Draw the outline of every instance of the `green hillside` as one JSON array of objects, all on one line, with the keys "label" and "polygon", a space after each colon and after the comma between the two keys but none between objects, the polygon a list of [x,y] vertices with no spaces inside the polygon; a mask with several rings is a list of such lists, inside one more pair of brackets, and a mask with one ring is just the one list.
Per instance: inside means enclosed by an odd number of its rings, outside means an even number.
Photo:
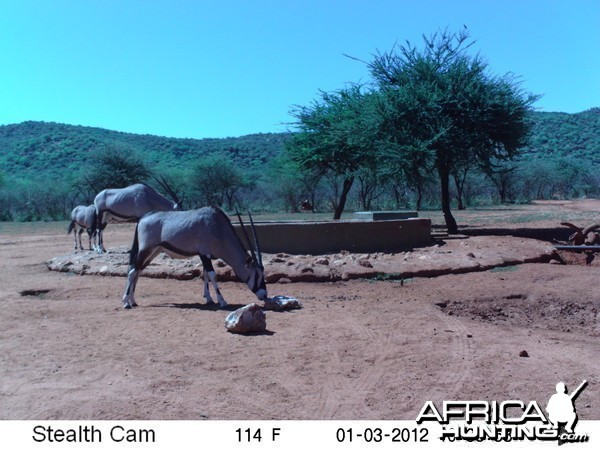
[{"label": "green hillside", "polygon": [[[213,139],[180,139],[119,132],[98,128],[32,121],[19,124],[0,126],[0,220],[20,220],[63,219],[76,204],[92,202],[98,185],[88,182],[95,174],[108,183],[115,182],[116,172],[98,173],[99,161],[106,154],[121,155],[137,168],[141,162],[153,174],[165,174],[186,197],[188,208],[211,203],[222,205],[230,209],[236,204],[258,211],[295,211],[300,201],[309,197],[320,212],[331,210],[337,179],[325,176],[320,178],[298,172],[288,161],[284,145],[290,133],[256,134],[233,138]],[[466,206],[549,198],[591,197],[600,195],[600,107],[576,114],[537,112],[532,113],[533,127],[529,145],[516,161],[507,165],[491,178],[473,167],[466,179],[463,193]],[[375,186],[379,193],[374,203],[366,207],[359,198],[359,183],[355,185],[347,209],[391,209],[415,207],[415,189],[404,180],[386,180]],[[424,186],[422,207],[435,208],[439,206],[439,187],[433,176]]]},{"label": "green hillside", "polygon": [[[23,178],[36,177],[43,173],[61,175],[65,172],[76,172],[86,167],[93,166],[93,156],[106,149],[113,149],[134,153],[152,167],[181,168],[194,163],[206,155],[226,154],[243,169],[250,170],[262,167],[274,157],[282,153],[288,133],[255,134],[234,138],[210,139],[182,139],[124,133],[98,128],[42,122],[25,122],[20,124],[0,126],[0,171],[6,176]],[[551,159],[559,157],[575,158],[595,165],[600,164],[600,107],[576,114],[539,112],[533,113],[534,125],[529,147],[523,152],[529,157],[540,159]]]},{"label": "green hillside", "polygon": [[23,178],[38,176],[43,173],[61,175],[65,172],[76,172],[94,165],[94,156],[103,151],[112,149],[135,154],[150,166],[168,169],[181,168],[194,163],[206,155],[226,154],[237,164],[245,169],[251,169],[264,164],[276,155],[281,153],[287,134],[256,134],[235,138],[211,139],[179,139],[119,132],[98,128],[42,122],[25,122],[20,124],[0,126],[0,170],[6,175]]},{"label": "green hillside", "polygon": [[593,108],[584,112],[573,114],[554,112],[536,112],[533,116],[534,124],[529,147],[524,152],[538,158],[550,159],[560,157],[569,157],[599,165],[600,161],[600,108]]}]

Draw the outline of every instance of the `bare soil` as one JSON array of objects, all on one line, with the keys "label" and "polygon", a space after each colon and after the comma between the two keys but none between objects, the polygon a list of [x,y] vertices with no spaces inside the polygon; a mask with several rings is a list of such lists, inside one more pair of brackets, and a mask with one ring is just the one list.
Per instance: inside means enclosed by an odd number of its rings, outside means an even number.
[{"label": "bare soil", "polygon": [[138,284],[138,309],[123,311],[121,304],[132,225],[108,226],[105,237],[109,255],[72,251],[72,236],[66,236],[66,224],[0,227],[0,419],[414,419],[427,400],[535,400],[545,406],[559,380],[574,390],[585,378],[589,383],[575,402],[580,420],[600,419],[600,318],[599,259],[591,253],[577,255],[554,252],[552,239],[564,240],[569,231],[558,225],[563,219],[584,225],[600,220],[600,201],[546,202],[519,207],[467,211],[456,215],[465,235],[436,239],[431,246],[393,254],[265,255],[269,294],[297,297],[304,308],[282,312],[266,311],[267,332],[245,335],[228,333],[223,324],[228,313],[257,299],[221,264],[221,291],[230,304],[226,311],[203,304],[199,259],[178,262],[159,257]]}]

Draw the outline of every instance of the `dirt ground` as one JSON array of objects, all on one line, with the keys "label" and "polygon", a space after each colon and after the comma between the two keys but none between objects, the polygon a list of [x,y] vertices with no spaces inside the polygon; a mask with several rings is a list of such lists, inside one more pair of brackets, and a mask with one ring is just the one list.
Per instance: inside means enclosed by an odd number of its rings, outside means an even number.
[{"label": "dirt ground", "polygon": [[[599,257],[562,255],[563,265],[553,250],[552,239],[564,239],[568,232],[558,225],[563,219],[584,225],[600,221],[600,201],[544,202],[533,205],[456,213],[465,236],[440,237],[428,247],[394,254],[297,256],[265,255],[269,294],[297,297],[304,308],[285,312],[267,311],[267,332],[248,335],[227,333],[223,323],[229,312],[256,300],[243,283],[222,281],[221,291],[230,304],[226,311],[204,305],[197,258],[177,263],[161,257],[140,280],[137,292],[138,309],[125,310],[121,307],[128,246],[132,238],[132,226],[108,226],[105,241],[111,253],[102,257],[86,252],[72,253],[72,236],[65,235],[66,224],[0,227],[0,419],[414,419],[426,401],[461,400],[535,400],[545,406],[560,380],[573,390],[585,379],[589,384],[575,401],[580,420],[600,419],[600,320]],[[227,266],[218,268],[224,281],[230,279]]]}]

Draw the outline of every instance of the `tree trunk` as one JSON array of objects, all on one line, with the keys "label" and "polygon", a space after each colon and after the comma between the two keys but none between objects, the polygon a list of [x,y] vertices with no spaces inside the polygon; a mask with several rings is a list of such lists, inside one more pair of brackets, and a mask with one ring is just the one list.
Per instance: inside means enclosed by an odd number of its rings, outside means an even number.
[{"label": "tree trunk", "polygon": [[416,185],[417,192],[416,205],[416,211],[421,211],[422,207],[423,189],[423,184],[420,180]]},{"label": "tree trunk", "polygon": [[295,190],[289,189],[291,190],[286,191],[284,195],[285,201],[285,206],[286,212],[297,213],[298,211],[298,201]]},{"label": "tree trunk", "polygon": [[350,177],[343,180],[343,185],[342,192],[341,192],[339,201],[335,209],[334,213],[333,220],[339,220],[344,210],[348,194],[352,186],[355,177]]},{"label": "tree trunk", "polygon": [[446,224],[447,228],[449,234],[456,234],[458,231],[457,223],[452,214],[450,206],[451,202],[450,197],[449,182],[450,176],[448,168],[443,165],[438,165],[438,173],[440,178],[441,190],[441,196],[442,210]]},{"label": "tree trunk", "polygon": [[455,186],[457,193],[458,210],[465,210],[466,208],[463,201],[463,194],[467,171],[465,171],[462,177],[457,173],[453,174],[453,178],[455,183]]},{"label": "tree trunk", "polygon": [[401,189],[404,190],[404,187],[400,188],[395,184],[393,184],[392,187],[394,198],[395,204],[395,208],[399,210],[400,209],[401,209],[404,202],[404,200],[403,202],[405,196],[403,192],[401,192]]},{"label": "tree trunk", "polygon": [[311,204],[313,208],[312,210],[312,213],[316,213],[317,211],[316,193],[316,189],[312,191],[311,190],[310,197]]},{"label": "tree trunk", "polygon": [[507,194],[506,196],[507,191],[507,187],[504,179],[501,179],[499,183],[499,192],[500,200],[501,204],[505,204],[507,199]]}]

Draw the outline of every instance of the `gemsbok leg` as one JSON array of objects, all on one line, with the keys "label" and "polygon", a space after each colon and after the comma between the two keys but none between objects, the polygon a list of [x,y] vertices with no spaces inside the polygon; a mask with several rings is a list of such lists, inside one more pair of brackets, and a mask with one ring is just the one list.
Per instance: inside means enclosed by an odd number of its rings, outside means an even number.
[{"label": "gemsbok leg", "polygon": [[[87,229],[88,237],[88,241],[89,248],[90,252],[96,245],[96,240],[95,227],[93,228],[89,228]],[[92,237],[94,240],[94,247],[92,247]]]},{"label": "gemsbok leg", "polygon": [[[136,242],[131,250],[129,271],[128,273],[126,289],[123,299],[123,305],[126,310],[137,306],[134,298],[135,290],[140,273],[144,268],[148,266],[153,259],[162,251],[159,247],[152,250],[143,250],[138,252],[137,248],[137,242]],[[135,240],[137,241],[137,234]]]},{"label": "gemsbok leg", "polygon": [[72,229],[73,230],[74,242],[74,248],[76,252],[78,250],[77,233],[77,226],[74,221],[73,221],[70,226],[69,231]]},{"label": "gemsbok leg", "polygon": [[[79,227],[79,231],[76,233],[78,238],[79,244],[79,249],[82,250],[83,250],[82,241],[82,234],[84,230],[84,227],[80,226]],[[77,238],[76,240],[76,250],[77,248]]]},{"label": "gemsbok leg", "polygon": [[217,283],[216,277],[216,273],[212,264],[210,258],[204,255],[200,254],[201,261],[203,266],[204,292],[204,296],[207,304],[215,304],[210,294],[209,287],[211,282],[216,293],[218,302],[220,307],[223,308],[227,306],[227,303],[224,299],[221,293]]}]

